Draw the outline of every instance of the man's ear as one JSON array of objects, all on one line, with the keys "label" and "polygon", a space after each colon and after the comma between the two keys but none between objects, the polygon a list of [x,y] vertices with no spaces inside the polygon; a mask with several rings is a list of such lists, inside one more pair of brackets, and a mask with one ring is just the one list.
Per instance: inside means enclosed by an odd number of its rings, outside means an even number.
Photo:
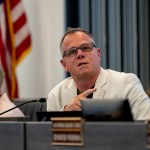
[{"label": "man's ear", "polygon": [[99,48],[97,48],[98,56],[101,57],[101,49]]},{"label": "man's ear", "polygon": [[62,60],[61,58],[60,62],[62,65],[65,71],[68,72],[67,68],[66,63],[63,58]]}]

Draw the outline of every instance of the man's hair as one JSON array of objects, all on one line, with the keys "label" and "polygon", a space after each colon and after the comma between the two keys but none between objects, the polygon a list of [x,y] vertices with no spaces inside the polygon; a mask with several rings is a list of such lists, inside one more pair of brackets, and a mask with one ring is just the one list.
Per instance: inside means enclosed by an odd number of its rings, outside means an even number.
[{"label": "man's hair", "polygon": [[60,44],[60,49],[61,47],[61,46],[64,40],[67,35],[72,34],[76,32],[82,32],[86,34],[91,38],[94,40],[92,35],[88,32],[85,30],[78,27],[79,28],[74,28],[68,27],[67,31],[66,32],[62,38]]}]

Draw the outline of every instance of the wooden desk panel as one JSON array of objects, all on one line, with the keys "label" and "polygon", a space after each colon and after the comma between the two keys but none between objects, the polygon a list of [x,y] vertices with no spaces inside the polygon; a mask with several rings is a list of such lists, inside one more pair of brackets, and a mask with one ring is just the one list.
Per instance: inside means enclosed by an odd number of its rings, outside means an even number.
[{"label": "wooden desk panel", "polygon": [[146,133],[147,127],[146,123],[142,122],[112,122],[86,122],[83,126],[84,136],[84,145],[82,146],[60,146],[52,145],[52,134],[51,129],[52,125],[51,122],[26,122],[26,126],[27,150],[79,150],[146,150],[147,142],[147,137]]},{"label": "wooden desk panel", "polygon": [[0,150],[25,150],[24,139],[24,123],[22,122],[7,122],[3,121],[5,122],[0,122]]}]

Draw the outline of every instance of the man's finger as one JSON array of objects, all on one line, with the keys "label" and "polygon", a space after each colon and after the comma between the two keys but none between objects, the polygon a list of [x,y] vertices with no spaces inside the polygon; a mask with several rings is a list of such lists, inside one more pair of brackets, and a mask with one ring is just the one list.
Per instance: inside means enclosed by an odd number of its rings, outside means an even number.
[{"label": "man's finger", "polygon": [[82,97],[86,97],[92,93],[94,93],[96,90],[96,88],[91,88],[93,89],[89,89],[87,90],[81,94]]}]

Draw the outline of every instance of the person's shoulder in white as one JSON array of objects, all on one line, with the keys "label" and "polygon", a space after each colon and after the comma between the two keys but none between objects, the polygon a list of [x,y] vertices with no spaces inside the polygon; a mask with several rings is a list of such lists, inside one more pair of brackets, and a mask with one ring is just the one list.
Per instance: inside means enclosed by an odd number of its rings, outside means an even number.
[{"label": "person's shoulder in white", "polygon": [[134,83],[132,82],[138,83],[136,82],[140,83],[140,81],[136,74],[132,73],[129,73],[121,72],[109,69],[106,69],[106,71],[109,72],[107,73],[111,75],[108,77],[113,78],[113,81],[116,77],[117,80],[123,82],[121,81],[125,81],[124,85],[125,84],[126,84],[130,82]]},{"label": "person's shoulder in white", "polygon": [[[12,101],[11,103],[11,101],[8,97],[6,93],[4,93],[0,98],[0,113],[5,112],[5,111],[10,109],[16,106],[15,105]],[[8,112],[1,115],[0,116],[1,117],[23,117],[24,115],[22,111],[18,108],[16,108]]]},{"label": "person's shoulder in white", "polygon": [[69,84],[74,84],[74,82],[72,78],[73,77],[69,77],[67,78],[62,81],[51,90],[48,95],[49,95],[54,92],[58,92],[58,88],[64,88],[65,86],[69,86]]}]

